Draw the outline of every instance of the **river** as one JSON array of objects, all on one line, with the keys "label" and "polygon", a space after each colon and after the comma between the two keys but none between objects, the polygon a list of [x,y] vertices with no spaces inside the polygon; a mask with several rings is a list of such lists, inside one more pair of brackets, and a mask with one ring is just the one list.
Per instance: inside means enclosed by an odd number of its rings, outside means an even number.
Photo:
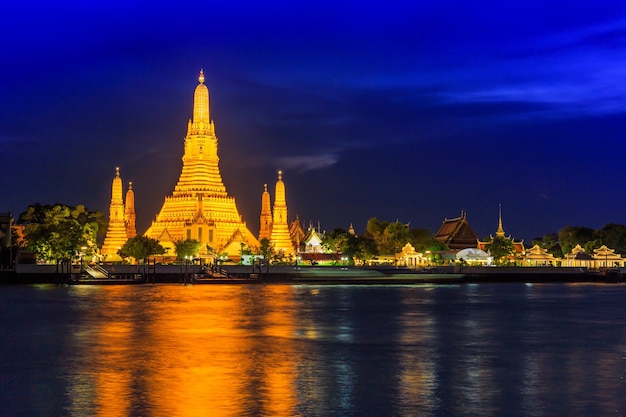
[{"label": "river", "polygon": [[626,416],[626,285],[510,284],[363,286],[263,285],[0,286],[0,416],[405,416]]}]

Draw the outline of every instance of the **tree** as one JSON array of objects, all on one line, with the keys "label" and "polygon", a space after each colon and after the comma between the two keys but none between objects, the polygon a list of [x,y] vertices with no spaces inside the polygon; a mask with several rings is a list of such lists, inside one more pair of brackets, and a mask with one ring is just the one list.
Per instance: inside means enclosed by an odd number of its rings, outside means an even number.
[{"label": "tree", "polygon": [[618,254],[626,254],[626,226],[613,223],[611,223],[604,226],[604,228],[599,231],[603,244],[610,248],[615,250]]},{"label": "tree", "polygon": [[243,257],[247,255],[253,255],[253,252],[251,248],[243,242],[241,242],[240,245],[240,256],[242,261],[243,259]]},{"label": "tree", "polygon": [[372,258],[378,254],[376,242],[369,236],[366,235],[362,236],[356,236],[356,250],[353,256],[354,258],[362,263]]},{"label": "tree", "polygon": [[202,243],[194,239],[187,239],[183,240],[179,240],[174,242],[174,247],[177,258],[180,260],[188,258],[195,258],[199,251],[201,244]]},{"label": "tree", "polygon": [[257,249],[257,253],[263,257],[266,268],[266,273],[269,272],[269,266],[270,260],[273,254],[274,250],[269,239],[267,238],[261,238],[259,241],[260,245]]},{"label": "tree", "polygon": [[583,244],[582,246],[586,254],[592,254],[594,253],[594,249],[596,249],[602,246],[603,242],[602,243],[602,239],[598,238],[598,239],[591,240]]},{"label": "tree", "polygon": [[381,254],[389,254],[387,255],[398,253],[405,244],[412,242],[412,237],[408,226],[397,221],[392,223],[384,221],[381,221],[374,217],[368,220],[366,236],[370,237],[376,242],[377,248],[377,252]]},{"label": "tree", "polygon": [[366,235],[372,238],[377,244],[382,238],[385,229],[389,223],[385,221],[381,221],[374,217],[369,219],[366,227]]},{"label": "tree", "polygon": [[514,254],[514,245],[512,240],[505,237],[498,237],[493,238],[487,248],[496,261],[496,263],[501,260]]},{"label": "tree", "polygon": [[408,226],[396,221],[388,224],[383,233],[380,241],[379,242],[379,251],[384,254],[394,255],[399,252],[406,243],[410,243],[412,239],[411,238]]},{"label": "tree", "polygon": [[533,245],[537,245],[542,248],[552,255],[557,258],[563,258],[563,252],[560,244],[558,240],[558,233],[549,233],[544,235],[541,239],[537,238],[531,241]]},{"label": "tree", "polygon": [[328,253],[343,253],[347,245],[348,245],[349,233],[347,233],[345,229],[339,228],[335,228],[330,233],[323,236],[323,239],[321,244]]},{"label": "tree", "polygon": [[578,244],[583,245],[598,238],[599,237],[593,229],[585,227],[567,226],[559,230],[558,236],[561,247],[564,254],[570,253],[573,247],[574,247]]},{"label": "tree", "polygon": [[138,272],[139,270],[139,264],[141,263],[145,265],[147,263],[147,259],[151,256],[163,254],[165,253],[165,249],[160,244],[158,240],[140,235],[134,237],[127,240],[126,242],[118,252],[121,257],[130,257],[135,258],[138,262]]},{"label": "tree", "polygon": [[28,207],[26,211],[19,216],[18,224],[24,225],[24,233],[26,241],[26,247],[31,251],[36,254],[37,258],[47,262],[56,261],[58,267],[59,261],[64,260],[68,262],[81,251],[88,256],[93,255],[97,250],[97,242],[98,236],[102,235],[106,229],[106,217],[99,211],[89,211],[84,205],[71,206],[59,204],[53,205],[45,205],[35,204]]}]

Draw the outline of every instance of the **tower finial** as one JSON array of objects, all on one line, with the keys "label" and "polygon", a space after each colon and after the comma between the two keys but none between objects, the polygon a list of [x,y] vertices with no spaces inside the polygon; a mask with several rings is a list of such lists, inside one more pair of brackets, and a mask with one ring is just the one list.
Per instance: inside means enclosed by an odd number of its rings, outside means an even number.
[{"label": "tower finial", "polygon": [[199,81],[202,85],[204,83],[205,79],[203,69],[201,69],[199,75]]},{"label": "tower finial", "polygon": [[282,180],[282,170],[279,170],[278,173],[278,180]]},{"label": "tower finial", "polygon": [[120,175],[120,168],[118,167],[116,167],[116,177],[119,177]]},{"label": "tower finial", "polygon": [[504,237],[505,235],[502,222],[502,213],[501,204],[499,204],[499,215],[498,228],[496,232],[496,236],[499,237]]}]

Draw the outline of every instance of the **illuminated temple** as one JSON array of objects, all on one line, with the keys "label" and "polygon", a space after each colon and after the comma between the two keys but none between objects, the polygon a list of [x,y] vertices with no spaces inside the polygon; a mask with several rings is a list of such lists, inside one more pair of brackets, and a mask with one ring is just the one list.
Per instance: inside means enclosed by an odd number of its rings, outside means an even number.
[{"label": "illuminated temple", "polygon": [[102,248],[101,253],[106,261],[120,261],[121,257],[117,253],[120,248],[124,245],[128,238],[136,236],[135,225],[134,194],[131,181],[128,191],[127,190],[125,204],[123,198],[123,183],[120,174],[119,168],[116,168],[116,173],[112,183],[112,189],[109,213],[109,224]]},{"label": "illuminated temple", "polygon": [[194,239],[202,242],[200,255],[213,252],[239,256],[242,243],[252,248],[258,247],[259,243],[255,236],[250,232],[239,213],[234,198],[228,195],[222,180],[218,165],[219,159],[217,150],[218,140],[215,134],[214,122],[210,118],[208,89],[204,82],[204,73],[200,70],[199,81],[194,94],[193,117],[188,123],[188,130],[184,142],[184,153],[182,159],[182,171],[172,194],[166,198],[160,211],[144,235],[156,239],[165,247],[171,249],[177,240]]},{"label": "illuminated temple", "polygon": [[279,171],[275,191],[275,199],[273,213],[273,219],[271,229],[271,244],[276,253],[282,252],[285,256],[292,256],[295,254],[295,250],[289,230],[287,219],[287,209],[285,187],[282,177],[282,171]]}]

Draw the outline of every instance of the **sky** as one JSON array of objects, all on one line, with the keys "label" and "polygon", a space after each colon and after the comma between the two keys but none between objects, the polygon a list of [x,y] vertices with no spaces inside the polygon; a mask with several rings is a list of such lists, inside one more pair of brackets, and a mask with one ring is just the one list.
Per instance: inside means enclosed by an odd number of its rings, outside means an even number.
[{"label": "sky", "polygon": [[30,204],[82,204],[108,214],[114,168],[119,166],[124,184],[133,181],[138,232],[145,232],[178,180],[188,119],[192,117],[193,95],[200,69],[204,70],[219,144],[220,168],[224,184],[252,232],[257,235],[263,185],[267,182],[273,200],[277,170],[283,170],[290,218],[329,230],[353,226],[361,234],[371,217],[437,231],[443,220],[465,214],[479,238],[496,232],[500,205],[506,233],[527,242],[568,225],[600,228],[609,223],[626,224],[626,2],[611,0],[577,1],[459,1],[455,0],[366,2],[346,1],[149,1],[68,2],[8,2],[0,7],[0,212],[22,213]]}]

